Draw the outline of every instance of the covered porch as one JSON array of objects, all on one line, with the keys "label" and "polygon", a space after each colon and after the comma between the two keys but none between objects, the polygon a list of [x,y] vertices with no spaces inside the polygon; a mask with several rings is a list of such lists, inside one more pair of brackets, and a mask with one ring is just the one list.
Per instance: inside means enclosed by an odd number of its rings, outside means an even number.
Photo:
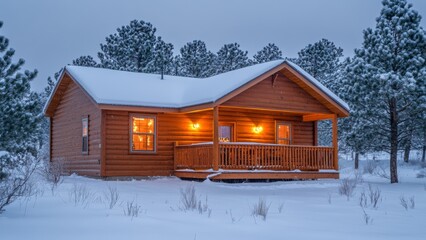
[{"label": "covered porch", "polygon": [[221,138],[219,120],[219,107],[213,107],[212,136],[212,141],[192,144],[180,144],[175,141],[174,148],[174,175],[181,178],[194,179],[228,180],[239,179],[308,179],[331,178],[339,178],[338,165],[338,157],[337,152],[338,148],[337,137],[337,114],[312,114],[312,113],[300,115],[300,120],[304,122],[313,122],[316,127],[316,121],[330,119],[332,122],[332,146],[316,146],[316,140],[312,146],[308,145],[292,145],[290,141],[286,145],[278,141],[270,143],[248,142],[241,142],[235,141],[223,142]]}]

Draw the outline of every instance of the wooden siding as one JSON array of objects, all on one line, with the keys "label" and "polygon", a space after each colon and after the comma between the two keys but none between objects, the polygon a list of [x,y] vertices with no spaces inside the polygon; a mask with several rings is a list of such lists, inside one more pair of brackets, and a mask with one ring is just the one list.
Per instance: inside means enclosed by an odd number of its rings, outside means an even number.
[{"label": "wooden siding", "polygon": [[[173,143],[177,141],[187,144],[211,141],[211,134],[212,130],[211,123],[211,113],[203,112],[186,115],[187,114],[167,114],[163,113],[155,114],[157,118],[157,153],[130,153],[130,146],[129,115],[134,112],[120,111],[106,111],[105,118],[106,116],[106,144],[105,155],[106,159],[105,172],[106,176],[164,176],[173,174]],[[201,126],[199,130],[192,130],[191,127],[194,122],[199,122]],[[141,113],[148,115],[151,113]]]},{"label": "wooden siding", "polygon": [[[173,174],[174,167],[173,154],[174,146],[175,141],[182,145],[187,144],[206,142],[211,142],[213,134],[213,114],[212,110],[184,114],[162,113],[154,114],[157,118],[157,153],[147,154],[130,153],[130,141],[129,116],[135,112],[121,111],[105,111],[105,127],[106,131],[105,154],[105,176],[165,176]],[[302,145],[308,145],[312,146],[314,143],[313,132],[314,122],[301,122],[302,117],[276,112],[250,110],[227,108],[219,108],[219,122],[234,122],[236,127],[236,141],[245,142],[275,143],[275,121],[287,121],[291,123],[293,127],[293,144]],[[260,124],[264,129],[262,133],[256,134],[252,133],[252,128]],[[194,122],[200,125],[199,129],[191,129]],[[149,113],[140,113],[145,114],[149,115]]]},{"label": "wooden siding", "polygon": [[[275,143],[275,135],[276,121],[281,121],[290,123],[292,127],[292,145],[299,145],[314,146],[314,133],[313,135],[314,125],[312,122],[302,122],[302,117],[297,115],[284,113],[275,111],[269,111],[251,110],[232,108],[220,108],[219,115],[219,121],[232,122],[236,122],[236,132],[235,141],[240,142]],[[253,133],[253,127],[257,126],[261,126],[264,130],[258,134]]]},{"label": "wooden siding", "polygon": [[280,73],[276,73],[279,75],[275,75],[266,78],[260,82],[222,104],[222,106],[231,106],[251,108],[275,110],[306,113],[331,113],[331,111],[316,99],[309,94],[298,85]]},{"label": "wooden siding", "polygon": [[[65,75],[65,87],[61,88],[60,99],[56,99],[58,102],[56,109],[52,112],[51,121],[51,160],[54,162],[60,161],[63,165],[64,173],[77,173],[83,175],[100,176],[100,134],[101,112],[93,103],[80,87]],[[89,116],[89,154],[82,154],[82,116]]]},{"label": "wooden siding", "polygon": [[287,67],[280,71],[289,79],[289,80],[293,82],[315,99],[317,99],[319,102],[333,113],[337,113],[341,117],[349,117],[349,112],[340,105],[337,101],[333,99],[322,91],[318,90],[318,88],[308,81],[306,81],[304,77],[292,68]]}]

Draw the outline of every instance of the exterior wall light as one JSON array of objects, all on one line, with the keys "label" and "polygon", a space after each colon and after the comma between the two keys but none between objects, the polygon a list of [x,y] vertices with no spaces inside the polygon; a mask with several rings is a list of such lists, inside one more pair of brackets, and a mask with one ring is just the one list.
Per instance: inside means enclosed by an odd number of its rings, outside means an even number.
[{"label": "exterior wall light", "polygon": [[257,126],[253,127],[253,132],[257,134],[261,133],[263,131],[263,127],[261,126]]},{"label": "exterior wall light", "polygon": [[200,124],[199,123],[195,123],[192,125],[192,129],[195,130],[199,129],[200,128]]}]

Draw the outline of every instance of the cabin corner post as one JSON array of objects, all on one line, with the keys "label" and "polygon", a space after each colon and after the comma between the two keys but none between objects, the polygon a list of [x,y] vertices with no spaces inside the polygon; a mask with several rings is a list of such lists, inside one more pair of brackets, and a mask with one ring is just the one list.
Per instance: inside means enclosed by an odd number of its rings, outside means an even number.
[{"label": "cabin corner post", "polygon": [[105,110],[101,110],[101,141],[100,145],[101,151],[101,159],[100,163],[101,163],[100,169],[101,177],[106,177],[106,146],[107,148],[106,141],[106,121],[107,115]]},{"label": "cabin corner post", "polygon": [[336,114],[334,114],[332,120],[332,135],[333,153],[333,165],[335,170],[337,170],[339,169],[338,164],[338,119]]},{"label": "cabin corner post", "polygon": [[53,117],[49,116],[49,162],[52,162],[52,141],[53,143],[52,138],[52,132],[53,134],[52,127],[52,118]]},{"label": "cabin corner post", "polygon": [[212,166],[214,171],[218,171],[219,169],[219,120],[218,122],[219,115],[219,111],[218,106],[215,106],[213,109],[213,147],[212,162]]},{"label": "cabin corner post", "polygon": [[174,166],[174,170],[177,170],[177,165],[178,167],[177,160],[177,154],[176,147],[178,146],[178,142],[176,141],[174,142],[173,143],[173,156]]}]

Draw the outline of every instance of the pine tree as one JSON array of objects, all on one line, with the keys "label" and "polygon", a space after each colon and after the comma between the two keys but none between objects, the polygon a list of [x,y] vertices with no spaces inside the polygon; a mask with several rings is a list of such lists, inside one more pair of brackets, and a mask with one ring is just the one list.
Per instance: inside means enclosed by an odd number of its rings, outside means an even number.
[{"label": "pine tree", "polygon": [[295,61],[296,65],[297,64],[327,87],[329,88],[333,88],[333,75],[339,67],[340,62],[339,58],[343,57],[343,51],[340,47],[336,47],[334,43],[326,39],[322,39],[314,44],[310,44],[302,50],[298,52],[298,57]]},{"label": "pine tree", "polygon": [[171,65],[171,70],[170,74],[176,76],[182,76],[182,65],[181,67],[182,60],[180,55],[178,55],[173,57]]},{"label": "pine tree", "polygon": [[[38,145],[41,134],[40,122],[42,118],[41,107],[40,94],[30,91],[30,81],[35,78],[37,71],[22,71],[21,69],[25,62],[22,58],[15,63],[11,63],[15,52],[13,48],[9,48],[9,40],[5,36],[0,36],[0,123],[0,150],[2,153],[0,156],[0,214],[4,209],[4,207],[18,198],[28,193],[29,185],[27,184],[33,172],[35,171],[37,163],[34,157],[37,155]],[[0,20],[0,29],[3,24]]]},{"label": "pine tree", "polygon": [[216,70],[216,74],[227,72],[247,66],[248,66],[249,62],[248,60],[249,60],[247,56],[248,52],[240,49],[240,45],[237,43],[233,43],[229,44],[226,44],[223,46],[221,48],[217,53],[216,64],[215,63]]},{"label": "pine tree", "polygon": [[254,60],[254,63],[261,63],[275,60],[282,59],[282,52],[275,44],[271,43],[269,43],[269,44],[259,51],[253,56]]},{"label": "pine tree", "polygon": [[49,99],[48,98],[55,87],[59,79],[60,75],[62,71],[62,68],[61,70],[55,73],[53,79],[52,78],[50,75],[47,80],[47,85],[44,89],[43,95],[44,99],[44,103],[45,102]]},{"label": "pine tree", "polygon": [[[32,143],[36,142],[37,136],[34,131],[36,129],[40,119],[39,113],[35,113],[35,109],[39,108],[39,103],[36,94],[30,91],[30,81],[34,79],[37,73],[37,69],[31,72],[27,70],[22,73],[21,69],[25,62],[23,59],[19,59],[17,63],[12,63],[12,59],[15,52],[13,48],[8,48],[9,42],[4,36],[0,36],[0,54],[4,55],[0,59],[0,145],[0,150],[4,150],[10,152],[20,152],[30,150],[35,154],[35,147]],[[0,21],[0,29],[2,24]]]},{"label": "pine tree", "polygon": [[[355,50],[355,55],[347,69],[348,78],[345,84],[345,95],[351,105],[352,110],[359,115],[358,128],[366,128],[373,131],[378,143],[376,147],[389,149],[390,155],[390,173],[391,183],[398,183],[397,166],[397,152],[401,143],[406,135],[407,131],[403,124],[409,121],[411,116],[417,116],[417,112],[422,111],[419,107],[425,104],[424,90],[425,82],[424,72],[425,67],[426,51],[425,31],[420,26],[421,16],[404,0],[384,0],[380,15],[376,20],[376,26],[374,30],[369,28],[364,31],[364,39],[362,48]],[[358,134],[364,134],[361,130]]]},{"label": "pine tree", "polygon": [[81,56],[78,58],[72,61],[72,64],[78,66],[94,67],[98,67],[99,65],[91,56],[87,55],[88,56]]},{"label": "pine tree", "polygon": [[[339,119],[339,132],[340,142],[339,146],[351,150],[354,155],[355,170],[359,168],[359,155],[376,150],[381,151],[381,149],[374,147],[379,145],[378,142],[377,136],[375,136],[375,126],[363,124],[365,119],[362,112],[356,111],[351,106],[350,116],[347,118]],[[337,83],[335,84],[336,88],[334,91],[339,94],[341,98],[345,100],[353,107],[351,98],[358,93],[350,93],[353,95],[346,95],[348,87],[347,88],[348,80],[348,75],[345,69],[351,64],[351,59],[347,58],[342,62],[341,67],[336,76]]]},{"label": "pine tree", "polygon": [[207,50],[206,45],[203,41],[197,40],[188,43],[180,49],[181,57],[181,67],[183,75],[189,77],[198,77],[196,78],[209,77],[215,73],[214,67],[213,65],[215,61],[215,55],[211,52]]},{"label": "pine tree", "polygon": [[160,38],[162,37],[158,37],[154,50],[154,54],[153,59],[148,65],[147,71],[149,72],[161,74],[161,79],[163,79],[163,75],[166,74],[171,74],[172,72],[173,54],[173,45],[170,43],[166,43]]},{"label": "pine tree", "polygon": [[142,21],[132,20],[130,24],[117,29],[117,33],[109,35],[106,39],[106,43],[101,45],[101,52],[98,53],[101,67],[119,70],[123,70],[137,72],[148,72],[149,63],[154,59],[156,43],[157,39],[155,34],[156,30],[151,23]]}]

